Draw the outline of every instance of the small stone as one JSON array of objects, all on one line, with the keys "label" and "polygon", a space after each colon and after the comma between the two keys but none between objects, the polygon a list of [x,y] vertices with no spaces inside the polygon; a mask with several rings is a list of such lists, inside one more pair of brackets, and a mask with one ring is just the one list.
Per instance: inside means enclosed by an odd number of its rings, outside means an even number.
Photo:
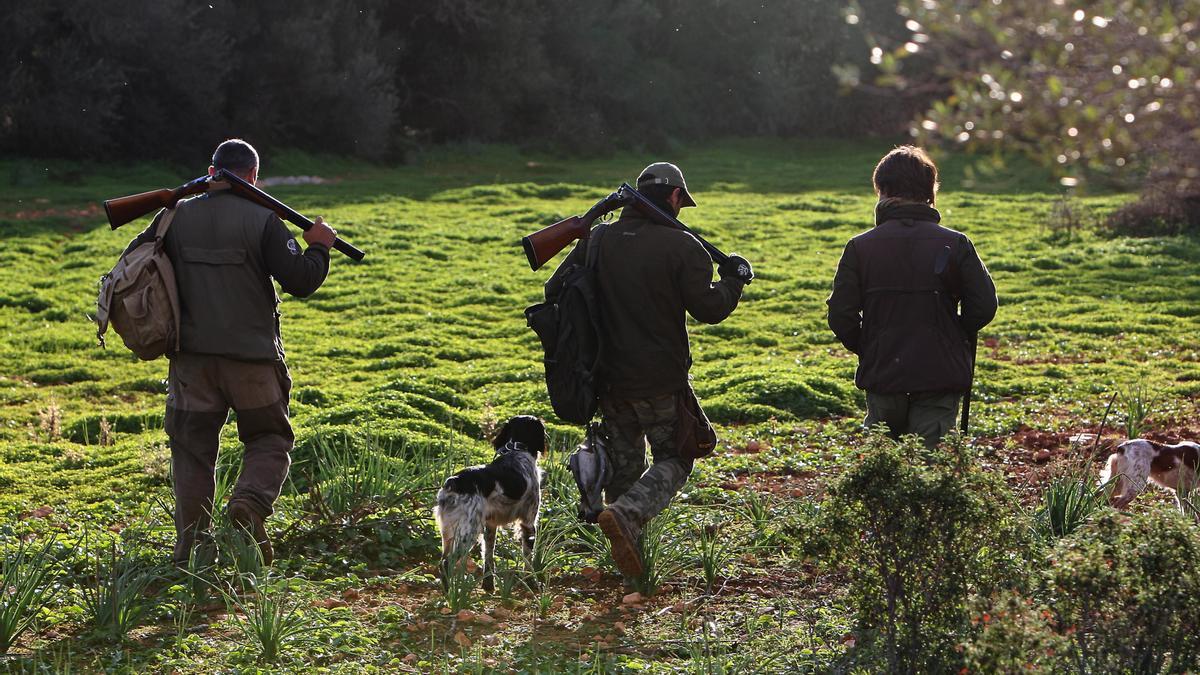
[{"label": "small stone", "polygon": [[419,658],[415,653],[410,653],[402,658],[402,662],[410,664],[417,662]]},{"label": "small stone", "polygon": [[643,602],[645,598],[640,592],[635,592],[625,595],[622,599],[622,604],[627,605],[634,605]]},{"label": "small stone", "polygon": [[1034,462],[1039,464],[1047,462],[1051,458],[1052,454],[1049,450],[1039,450],[1034,452],[1032,458]]},{"label": "small stone", "polygon": [[357,600],[361,597],[360,593],[354,589],[347,589],[342,592],[342,598],[348,601],[352,601]]},{"label": "small stone", "polygon": [[464,632],[460,630],[453,637],[454,641],[462,647],[467,648],[472,646],[473,642]]},{"label": "small stone", "polygon": [[461,622],[469,622],[473,621],[476,617],[476,613],[472,611],[467,609],[463,609],[458,612],[456,616],[457,620]]},{"label": "small stone", "polygon": [[617,635],[622,636],[626,634],[626,628],[624,622],[618,621],[613,623],[613,630]]}]

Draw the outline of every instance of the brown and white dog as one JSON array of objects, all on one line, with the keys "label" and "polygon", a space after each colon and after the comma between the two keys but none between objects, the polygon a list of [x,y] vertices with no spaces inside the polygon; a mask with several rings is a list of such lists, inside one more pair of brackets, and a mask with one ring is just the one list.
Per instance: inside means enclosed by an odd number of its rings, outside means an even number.
[{"label": "brown and white dog", "polygon": [[1120,444],[1110,456],[1101,474],[1101,484],[1106,483],[1111,479],[1116,478],[1110,500],[1114,507],[1123,509],[1152,482],[1174,493],[1177,505],[1182,509],[1181,493],[1185,496],[1197,487],[1197,468],[1200,463],[1200,445],[1193,442],[1183,442],[1171,445],[1143,439],[1133,439]]}]

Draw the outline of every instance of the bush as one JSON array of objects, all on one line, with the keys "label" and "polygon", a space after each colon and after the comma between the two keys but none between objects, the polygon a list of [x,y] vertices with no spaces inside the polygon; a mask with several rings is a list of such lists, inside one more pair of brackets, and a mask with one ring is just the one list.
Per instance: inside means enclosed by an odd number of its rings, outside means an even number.
[{"label": "bush", "polygon": [[885,669],[890,672],[954,672],[962,666],[961,639],[971,632],[969,602],[973,596],[987,596],[1024,580],[1025,561],[1020,558],[1028,531],[1012,517],[1013,500],[1000,478],[981,470],[969,448],[957,442],[928,451],[916,437],[906,437],[898,444],[877,435],[864,446],[859,461],[846,472],[825,502],[817,521],[820,535],[813,552],[828,555],[828,562],[843,567],[849,578],[850,594],[856,613],[858,646],[849,656],[870,669]]},{"label": "bush", "polygon": [[1188,672],[1200,668],[1200,587],[1200,533],[1192,522],[1170,509],[1157,508],[1130,518],[1112,510],[1102,515],[1074,537],[1063,540],[1049,558],[1045,592],[1061,633],[1068,637],[1070,667],[1085,672]]}]

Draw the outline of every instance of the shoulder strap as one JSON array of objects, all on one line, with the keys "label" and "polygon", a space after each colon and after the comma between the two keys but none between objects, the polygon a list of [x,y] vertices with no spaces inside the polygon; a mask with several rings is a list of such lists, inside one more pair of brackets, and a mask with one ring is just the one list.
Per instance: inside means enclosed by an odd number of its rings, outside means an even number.
[{"label": "shoulder strap", "polygon": [[600,253],[600,241],[603,235],[607,230],[609,223],[601,223],[590,234],[586,252],[585,263],[585,267],[592,268],[597,264]]},{"label": "shoulder strap", "polygon": [[161,240],[165,238],[175,214],[175,208],[164,208],[162,216],[158,224],[155,235],[156,240]]}]

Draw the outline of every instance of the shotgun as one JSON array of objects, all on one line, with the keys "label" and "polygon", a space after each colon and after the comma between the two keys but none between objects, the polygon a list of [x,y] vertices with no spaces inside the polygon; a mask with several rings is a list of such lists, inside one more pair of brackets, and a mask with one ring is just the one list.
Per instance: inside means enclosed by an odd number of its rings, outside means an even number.
[{"label": "shotgun", "polygon": [[[314,226],[313,222],[304,216],[238,176],[222,168],[211,176],[202,176],[173,189],[160,189],[105,201],[104,206],[110,225],[113,230],[162,208],[174,208],[178,201],[186,197],[207,192],[212,189],[230,189],[234,194],[271,210],[279,216],[306,231]],[[354,260],[359,261],[366,257],[364,252],[340,238],[335,238],[333,247]]]},{"label": "shotgun", "polygon": [[569,217],[523,238],[522,244],[532,271],[537,270],[572,242],[589,236],[594,221],[621,207],[632,206],[644,215],[657,223],[687,232],[697,239],[709,254],[711,259],[718,264],[724,263],[729,257],[690,229],[675,217],[664,211],[627,183],[623,183],[616,191],[598,202],[583,215]]}]

